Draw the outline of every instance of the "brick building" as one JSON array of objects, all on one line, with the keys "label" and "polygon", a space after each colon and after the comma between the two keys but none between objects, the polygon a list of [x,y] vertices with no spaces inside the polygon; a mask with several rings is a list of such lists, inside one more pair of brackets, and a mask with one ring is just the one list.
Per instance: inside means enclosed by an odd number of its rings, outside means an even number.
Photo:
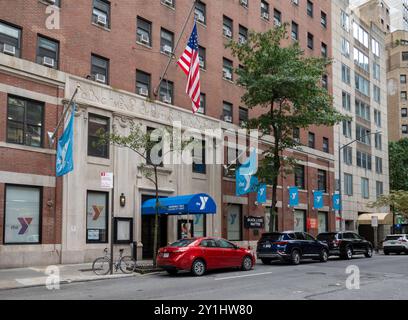
[{"label": "brick building", "polygon": [[[240,122],[259,111],[246,109],[241,102],[242,89],[235,84],[232,69],[240,64],[224,46],[230,38],[245,40],[249,30],[263,31],[286,21],[289,25],[287,43],[298,40],[307,55],[331,55],[331,1],[320,0],[276,1],[244,0],[198,1],[194,12],[197,17],[201,59],[202,107],[198,115],[191,115],[191,102],[185,93],[185,75],[172,63],[155,97],[154,92],[172,50],[177,58],[183,50],[193,24],[191,18],[176,50],[175,45],[193,1],[185,0],[84,0],[78,1],[52,0],[0,0],[0,235],[0,267],[88,261],[99,255],[110,239],[110,206],[113,194],[115,217],[131,219],[133,235],[139,246],[139,255],[148,257],[152,244],[152,221],[141,215],[141,203],[154,194],[154,189],[135,164],[139,159],[129,151],[110,146],[95,148],[91,144],[97,129],[114,130],[126,134],[131,121],[137,121],[147,130],[169,125],[173,120],[181,121],[183,127],[217,130],[237,129]],[[334,191],[333,128],[312,127],[298,136],[304,147],[299,151],[292,151],[300,161],[296,177],[281,178],[276,227],[280,230],[287,229],[306,230],[314,234],[335,228],[335,217],[331,210],[330,196]],[[201,192],[209,193],[217,203],[217,214],[202,220],[195,217],[196,235],[219,235],[238,242],[258,239],[261,230],[244,229],[243,216],[263,215],[268,222],[268,206],[255,206],[255,195],[236,198],[234,180],[218,165],[195,166],[183,165],[163,166],[160,171],[160,195],[169,196]],[[78,106],[75,116],[75,171],[60,179],[54,177],[55,145],[50,149],[46,133],[53,130],[61,114],[63,103],[69,100],[78,84],[82,87],[76,99]],[[178,216],[162,218],[162,244],[178,238]],[[101,171],[115,172],[114,193],[100,189],[99,176]],[[293,210],[287,207],[288,199],[286,187],[297,184],[300,188],[300,205]],[[325,207],[318,212],[313,209],[312,190],[325,189]],[[35,227],[33,236],[16,237],[26,223],[29,229]],[[323,81],[332,93],[331,69]],[[126,197],[126,205],[121,207],[117,201],[122,194]],[[9,234],[20,239],[17,244],[7,239]],[[320,222],[312,228],[308,227],[311,218]],[[42,119],[37,112],[30,115],[29,108],[41,110]],[[95,207],[102,208],[96,218],[93,211]],[[18,212],[26,210],[30,215],[20,217]],[[18,107],[25,115],[17,112]]]}]

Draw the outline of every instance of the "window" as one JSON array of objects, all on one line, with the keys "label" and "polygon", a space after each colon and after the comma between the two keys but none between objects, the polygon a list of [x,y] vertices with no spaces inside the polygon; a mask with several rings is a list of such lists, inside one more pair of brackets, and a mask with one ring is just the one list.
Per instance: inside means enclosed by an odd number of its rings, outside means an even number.
[{"label": "window", "polygon": [[109,158],[109,144],[108,142],[102,145],[98,142],[100,141],[99,135],[109,133],[109,118],[101,117],[96,115],[90,114],[88,122],[88,156],[91,156],[103,158]]},{"label": "window", "polygon": [[199,56],[199,62],[200,68],[205,70],[206,68],[206,49],[203,47],[199,46],[199,52],[198,50]]},{"label": "window", "polygon": [[352,158],[352,154],[353,150],[352,147],[348,146],[343,148],[343,162],[347,165],[352,165],[353,163]]},{"label": "window", "polygon": [[369,170],[373,169],[372,168],[372,159],[371,155],[364,152],[358,151],[357,152],[357,166],[364,169]]},{"label": "window", "polygon": [[326,212],[318,212],[318,233],[327,232],[328,230],[328,213]]},{"label": "window", "polygon": [[297,127],[293,129],[293,140],[298,143],[300,142],[300,129]]},{"label": "window", "polygon": [[344,38],[342,38],[341,41],[341,51],[342,55],[348,58],[350,57],[350,45],[349,41]]},{"label": "window", "polygon": [[367,48],[369,47],[369,40],[368,33],[359,25],[355,22],[353,22],[353,34],[354,38]]},{"label": "window", "polygon": [[248,110],[247,108],[239,107],[239,121],[240,125],[242,125],[246,122],[248,121]]},{"label": "window", "polygon": [[223,59],[223,78],[226,80],[233,81],[233,63],[231,60],[224,58]]},{"label": "window", "polygon": [[344,91],[342,93],[342,105],[343,109],[348,110],[346,111],[351,111],[351,98],[350,94]]},{"label": "window", "polygon": [[373,75],[374,79],[379,80],[380,80],[380,65],[374,62],[373,65]]},{"label": "window", "polygon": [[297,6],[299,5],[299,0],[292,0],[292,3]]},{"label": "window", "polygon": [[377,41],[373,38],[372,39],[372,51],[375,56],[380,57],[380,51],[379,42]]},{"label": "window", "polygon": [[402,101],[406,101],[407,99],[407,91],[401,91],[400,93],[400,97]]},{"label": "window", "polygon": [[274,24],[277,26],[281,26],[282,22],[282,16],[280,11],[276,9],[274,9]]},{"label": "window", "polygon": [[342,65],[342,81],[345,83],[350,85],[351,81],[350,80],[350,68],[347,66],[343,64]]},{"label": "window", "polygon": [[161,31],[161,40],[160,44],[161,52],[168,55],[171,55],[173,52],[174,34],[171,32],[167,30],[162,28]]},{"label": "window", "polygon": [[360,125],[356,125],[356,139],[361,142],[368,145],[371,145],[370,130],[369,128],[366,128]]},{"label": "window", "polygon": [[322,148],[323,152],[329,153],[329,139],[324,137],[323,138],[323,146]]},{"label": "window", "polygon": [[150,148],[147,150],[146,155],[146,164],[149,165],[156,165],[160,167],[163,167],[163,144],[162,140],[163,132],[159,129],[154,128],[150,127],[147,127],[146,132],[148,136],[149,142],[151,142]]},{"label": "window", "polygon": [[347,14],[342,10],[341,9],[340,22],[341,26],[345,31],[349,32],[350,28],[350,19],[348,14]]},{"label": "window", "polygon": [[343,120],[343,135],[348,138],[352,138],[352,124],[351,120]]},{"label": "window", "polygon": [[354,63],[364,70],[368,72],[369,72],[369,60],[368,56],[363,53],[363,52],[356,48],[354,48]]},{"label": "window", "polygon": [[206,97],[205,93],[201,93],[200,96],[200,106],[198,110],[196,111],[201,114],[205,114],[206,110]]},{"label": "window", "polygon": [[401,117],[408,117],[408,109],[406,108],[402,108],[401,111]]},{"label": "window", "polygon": [[[204,139],[202,139],[201,142],[201,146],[193,148],[192,153],[193,160],[192,164],[192,168],[193,172],[203,174],[207,173],[206,172],[206,168],[205,153],[206,147],[205,149],[206,144]],[[195,151],[197,151],[197,155]]]},{"label": "window", "polygon": [[345,195],[352,196],[353,194],[353,176],[350,174],[345,173],[344,176],[344,191]]},{"label": "window", "polygon": [[227,217],[227,236],[228,240],[235,241],[240,241],[242,238],[241,228],[242,222],[242,210],[240,205],[236,205],[232,204],[228,206]]},{"label": "window", "polygon": [[5,185],[5,192],[4,235],[4,244],[37,244],[41,243],[41,214],[42,210],[41,205],[42,201],[41,200],[42,195],[41,188],[35,187],[26,187],[14,185]]},{"label": "window", "polygon": [[371,117],[370,110],[370,106],[357,99],[355,101],[355,111],[357,116],[368,121],[370,121]]},{"label": "window", "polygon": [[110,26],[110,10],[111,10],[110,6],[110,2],[103,0],[93,0],[93,10],[92,21],[95,23],[109,28]]},{"label": "window", "polygon": [[233,20],[225,16],[223,16],[223,35],[228,38],[231,39],[232,39],[233,35]]},{"label": "window", "polygon": [[172,8],[175,8],[175,0],[161,0],[161,3]]},{"label": "window", "polygon": [[151,75],[140,70],[136,70],[136,93],[138,93],[138,94],[146,97],[150,96],[151,76]]},{"label": "window", "polygon": [[326,44],[322,42],[321,45],[321,53],[322,57],[323,57],[327,58],[328,56],[328,49]]},{"label": "window", "polygon": [[99,56],[92,54],[91,59],[91,74],[92,78],[96,81],[104,84],[108,84],[109,82],[109,60]]},{"label": "window", "polygon": [[108,206],[109,193],[103,192],[88,191],[87,194],[87,228],[86,241],[88,243],[108,243],[108,238],[109,204]]},{"label": "window", "polygon": [[408,61],[408,52],[402,52],[402,61]]},{"label": "window", "polygon": [[294,213],[294,230],[296,233],[296,238],[301,240],[303,238],[303,234],[299,233],[301,232],[305,232],[306,230],[306,211],[300,210],[295,210]]},{"label": "window", "polygon": [[374,137],[375,139],[375,148],[378,150],[382,150],[382,135],[379,133],[375,133]]},{"label": "window", "polygon": [[369,197],[369,180],[366,178],[361,178],[361,193],[363,198],[368,199]]},{"label": "window", "polygon": [[381,111],[377,110],[374,110],[374,119],[376,126],[380,128],[382,126]]},{"label": "window", "polygon": [[197,1],[195,5],[195,16],[197,21],[201,23],[206,24],[206,4],[200,1]]},{"label": "window", "polygon": [[0,48],[1,52],[7,54],[18,57],[21,57],[21,29],[17,27],[12,26],[3,22],[0,22]]},{"label": "window", "polygon": [[377,198],[383,195],[384,193],[383,182],[379,181],[376,181],[376,196]]},{"label": "window", "polygon": [[168,104],[172,104],[173,103],[174,93],[174,87],[173,82],[169,81],[164,79],[161,83],[160,85],[159,92],[159,96],[161,101]]},{"label": "window", "polygon": [[322,87],[326,89],[327,91],[328,89],[328,78],[327,74],[324,74],[322,77]]},{"label": "window", "polygon": [[373,97],[375,102],[380,103],[381,103],[381,95],[380,88],[375,85],[373,85]]},{"label": "window", "polygon": [[239,43],[242,44],[247,42],[248,36],[248,29],[245,27],[241,25],[239,25]]},{"label": "window", "polygon": [[313,17],[313,2],[312,2],[309,0],[307,0],[307,14],[308,16]]},{"label": "window", "polygon": [[326,193],[327,191],[327,172],[323,170],[318,170],[318,190]]},{"label": "window", "polygon": [[380,158],[376,156],[375,159],[375,163],[376,173],[378,174],[382,174],[383,172],[383,165],[382,158]]},{"label": "window", "polygon": [[296,165],[294,169],[294,172],[295,186],[303,190],[305,189],[305,167],[302,165]]},{"label": "window", "polygon": [[269,20],[269,3],[263,0],[261,2],[261,17],[267,20]]},{"label": "window", "polygon": [[308,33],[307,36],[307,45],[309,49],[313,49],[314,47],[314,36],[310,33]]},{"label": "window", "polygon": [[233,115],[232,111],[233,105],[230,103],[224,101],[223,104],[223,120],[226,122],[232,123],[233,119]]},{"label": "window", "polygon": [[248,8],[248,4],[249,0],[241,0],[239,1],[241,6],[245,8]]},{"label": "window", "polygon": [[325,12],[321,11],[321,23],[322,27],[327,28],[327,14]]},{"label": "window", "polygon": [[145,45],[152,46],[151,36],[152,28],[152,23],[140,17],[137,17],[137,42],[141,43]]},{"label": "window", "polygon": [[40,36],[38,36],[37,51],[37,63],[51,68],[58,69],[59,55],[59,43],[56,41]]},{"label": "window", "polygon": [[369,81],[363,77],[356,73],[355,74],[355,84],[357,91],[367,96],[370,96],[370,88]]},{"label": "window", "polygon": [[407,82],[407,77],[404,73],[404,75],[400,75],[400,83],[402,84],[406,84]]},{"label": "window", "polygon": [[401,128],[402,134],[408,134],[408,125],[402,125]]},{"label": "window", "polygon": [[294,22],[292,22],[291,34],[291,38],[296,41],[298,41],[299,40],[298,35],[298,24]]},{"label": "window", "polygon": [[43,122],[44,104],[42,103],[27,99],[13,96],[8,96],[7,121],[7,142],[34,147],[42,147],[43,143]]},{"label": "window", "polygon": [[311,148],[315,148],[315,134],[310,132],[308,134],[308,146]]}]

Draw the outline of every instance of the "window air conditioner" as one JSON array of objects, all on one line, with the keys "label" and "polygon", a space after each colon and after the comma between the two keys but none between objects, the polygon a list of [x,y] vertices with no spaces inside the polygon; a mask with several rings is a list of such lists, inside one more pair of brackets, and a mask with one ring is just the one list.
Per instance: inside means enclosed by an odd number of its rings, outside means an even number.
[{"label": "window air conditioner", "polygon": [[248,0],[240,0],[240,4],[245,7],[249,6],[248,5]]},{"label": "window air conditioner", "polygon": [[228,115],[224,115],[224,117],[223,117],[225,122],[233,123],[232,122],[232,116]]},{"label": "window air conditioner", "polygon": [[105,75],[99,74],[95,74],[95,81],[102,83],[105,83],[106,82],[106,78]]},{"label": "window air conditioner", "polygon": [[164,45],[162,48],[163,52],[167,54],[172,54],[172,47],[168,45]]},{"label": "window air conditioner", "polygon": [[263,12],[262,14],[262,18],[269,20],[269,13],[267,12]]},{"label": "window air conditioner", "polygon": [[232,33],[230,29],[226,28],[223,29],[224,36],[229,37],[227,38],[231,38],[232,37]]},{"label": "window air conditioner", "polygon": [[171,97],[167,95],[168,96],[162,96],[162,102],[169,104],[171,104],[172,100],[171,102]]},{"label": "window air conditioner", "polygon": [[164,0],[164,2],[166,5],[173,6],[173,0]]},{"label": "window air conditioner", "polygon": [[149,44],[149,38],[148,36],[144,34],[140,34],[139,41],[140,39],[140,42],[147,44]]},{"label": "window air conditioner", "polygon": [[5,43],[3,46],[3,53],[15,56],[16,54],[16,47],[13,46]]},{"label": "window air conditioner", "polygon": [[55,60],[52,58],[45,56],[43,58],[43,65],[50,67],[52,67],[52,69],[55,65]]},{"label": "window air conditioner", "polygon": [[143,96],[148,96],[148,92],[147,88],[141,87],[139,87],[138,90],[139,94]]},{"label": "window air conditioner", "polygon": [[106,16],[101,15],[97,15],[97,23],[101,25],[106,26],[107,22],[107,20]]},{"label": "window air conditioner", "polygon": [[232,75],[230,71],[228,70],[223,70],[223,74],[224,78],[228,80],[232,80]]}]

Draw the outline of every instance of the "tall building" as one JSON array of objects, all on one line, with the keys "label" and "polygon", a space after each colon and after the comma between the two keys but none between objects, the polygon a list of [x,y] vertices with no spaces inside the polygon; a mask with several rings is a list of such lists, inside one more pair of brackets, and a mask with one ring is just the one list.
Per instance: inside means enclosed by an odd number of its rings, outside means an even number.
[{"label": "tall building", "polygon": [[404,30],[408,31],[408,1],[406,0],[387,0],[387,4],[389,5],[390,9],[391,30],[392,32],[396,30]]},{"label": "tall building", "polygon": [[[333,36],[332,40],[334,65],[333,74],[333,95],[336,108],[341,112],[349,116],[350,120],[336,126],[334,136],[334,146],[336,158],[336,176],[337,182],[341,176],[341,185],[343,209],[342,214],[345,230],[358,230],[362,233],[365,226],[360,224],[358,220],[363,220],[363,214],[379,212],[388,213],[388,208],[379,209],[369,208],[368,204],[376,199],[379,195],[389,193],[388,154],[387,91],[385,33],[389,22],[387,15],[388,9],[382,1],[372,0],[351,10],[349,0],[332,1],[333,29]],[[381,232],[386,232],[389,226],[385,226]],[[382,15],[372,13],[379,10]]]},{"label": "tall building", "polygon": [[[63,0],[16,0],[10,7],[10,1],[0,0],[0,267],[5,267],[90,261],[108,246],[112,230],[111,214],[120,219],[115,226],[138,242],[138,258],[151,256],[153,243],[153,218],[142,214],[141,204],[154,196],[154,185],[142,174],[141,159],[131,151],[113,146],[95,144],[98,130],[127,134],[132,122],[139,123],[146,132],[180,121],[183,129],[192,128],[214,132],[239,129],[239,124],[259,111],[247,109],[241,102],[242,88],[236,85],[233,70],[239,63],[224,46],[231,39],[245,41],[249,30],[264,31],[284,22],[289,24],[289,37],[286,43],[297,40],[308,55],[331,55],[331,1],[266,1],[262,0],[197,1],[194,11],[198,24],[202,93],[202,104],[198,115],[191,114],[191,102],[185,92],[186,78],[173,62],[158,89],[159,80],[172,52],[177,58],[184,49],[193,23],[191,18],[177,48],[176,43],[193,2],[189,0],[91,0],[74,2]],[[256,206],[256,195],[241,197],[235,196],[235,182],[230,172],[224,172],[222,165],[207,164],[201,165],[197,162],[189,165],[164,165],[159,171],[159,195],[166,197],[202,192],[210,195],[217,204],[217,214],[206,216],[161,216],[161,245],[179,238],[182,220],[194,219],[194,235],[222,236],[241,245],[256,240],[265,229],[245,229],[245,216],[264,216],[268,226],[268,206]],[[312,232],[335,230],[335,219],[332,213],[330,196],[334,191],[334,156],[332,128],[311,128],[297,132],[303,148],[293,153],[300,161],[295,175],[280,178],[277,229],[293,229]],[[74,150],[75,170],[62,178],[55,178],[55,144],[50,146],[46,133],[54,130],[61,115],[63,107],[71,98],[79,83],[80,89],[76,99]],[[300,189],[300,205],[293,210],[287,207],[288,198],[287,187],[296,184]],[[114,172],[114,191],[101,188],[100,179],[101,172]],[[324,207],[318,211],[313,209],[312,190],[325,190]],[[225,149],[225,161],[229,163],[237,157],[237,144],[232,142]],[[331,69],[322,82],[332,92]],[[222,140],[215,136],[214,152]],[[195,157],[208,161],[203,154]]]}]

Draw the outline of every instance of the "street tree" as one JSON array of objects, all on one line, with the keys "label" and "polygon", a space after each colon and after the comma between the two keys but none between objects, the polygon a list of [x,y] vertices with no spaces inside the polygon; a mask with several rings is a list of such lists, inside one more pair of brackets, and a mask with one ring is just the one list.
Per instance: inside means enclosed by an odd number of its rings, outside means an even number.
[{"label": "street tree", "polygon": [[391,141],[389,144],[389,159],[390,181],[390,186],[391,190],[403,190],[408,191],[408,138],[405,138],[398,141]]},{"label": "street tree", "polygon": [[289,25],[285,24],[262,33],[250,32],[247,42],[238,42],[232,41],[227,45],[231,50],[233,55],[239,59],[241,65],[235,71],[238,76],[237,82],[246,90],[241,100],[249,108],[262,108],[261,115],[246,122],[245,127],[249,129],[258,129],[260,136],[272,136],[274,142],[263,151],[257,172],[259,180],[272,186],[272,202],[271,209],[270,230],[274,230],[274,219],[276,212],[278,178],[280,174],[286,174],[293,171],[296,160],[288,154],[283,154],[286,149],[301,147],[300,141],[293,138],[293,131],[303,128],[307,128],[313,125],[320,126],[332,126],[347,118],[336,111],[333,106],[333,100],[327,89],[322,85],[322,79],[327,76],[328,67],[332,63],[329,59],[322,57],[306,57],[297,41],[284,46],[284,41],[288,39],[286,28]]},{"label": "street tree", "polygon": [[373,208],[377,208],[390,207],[394,213],[398,214],[408,219],[408,191],[402,190],[397,191],[393,190],[387,195],[383,195],[379,197],[376,201],[369,204],[369,207]]}]

